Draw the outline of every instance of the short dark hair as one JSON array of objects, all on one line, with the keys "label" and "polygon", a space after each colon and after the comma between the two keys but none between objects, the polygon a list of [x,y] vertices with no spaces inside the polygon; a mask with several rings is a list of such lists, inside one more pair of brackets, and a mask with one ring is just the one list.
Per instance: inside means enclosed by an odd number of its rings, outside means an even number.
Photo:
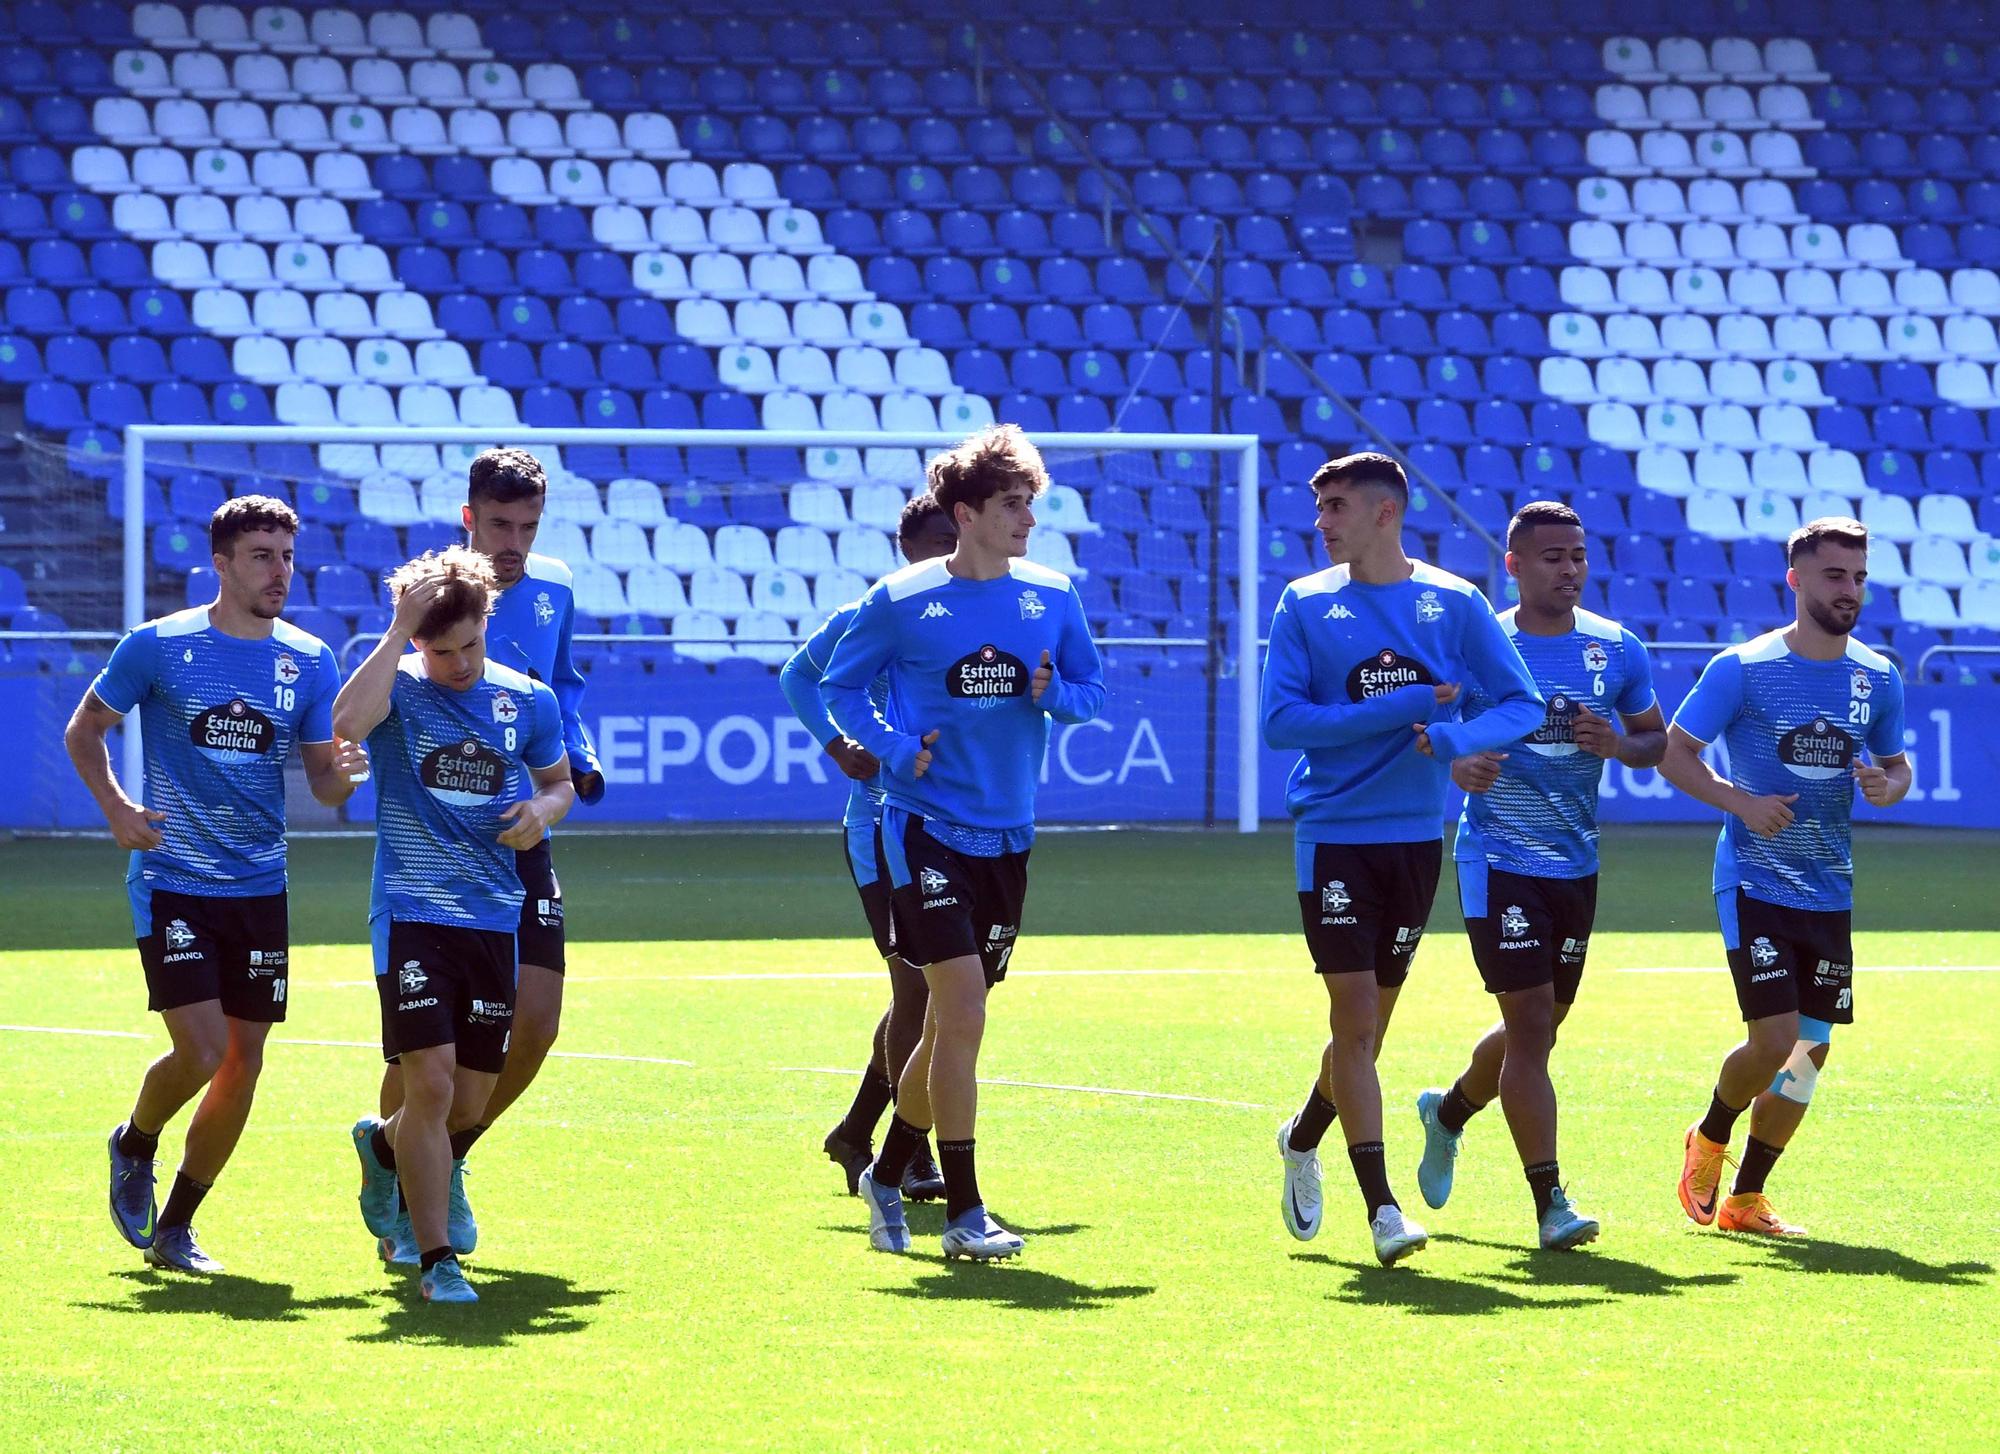
[{"label": "short dark hair", "polygon": [[1408,480],[1402,465],[1392,457],[1381,452],[1364,451],[1333,459],[1320,467],[1311,478],[1310,487],[1315,493],[1328,486],[1350,487],[1360,485],[1373,486],[1393,494],[1400,502],[1408,503]]},{"label": "short dark hair", "polygon": [[938,499],[930,490],[924,490],[906,504],[900,514],[896,539],[907,555],[908,545],[933,519],[942,518],[951,523]]},{"label": "short dark hair", "polygon": [[1518,548],[1518,543],[1539,525],[1555,525],[1582,529],[1583,523],[1579,515],[1567,504],[1551,500],[1535,500],[1524,504],[1511,519],[1507,532],[1506,543],[1510,551]]},{"label": "short dark hair", "polygon": [[472,459],[468,473],[468,503],[485,501],[504,504],[544,498],[547,488],[547,478],[543,467],[533,454],[518,448],[490,448]]},{"label": "short dark hair", "polygon": [[1825,516],[1806,522],[1791,534],[1787,540],[1786,553],[1788,565],[1795,565],[1801,557],[1815,554],[1822,544],[1838,544],[1866,551],[1868,544],[1868,529],[1863,523],[1850,517]]},{"label": "short dark hair", "polygon": [[404,591],[425,580],[440,578],[446,583],[414,632],[417,639],[428,640],[463,620],[484,620],[490,615],[498,594],[497,578],[489,557],[466,546],[454,545],[440,551],[428,552],[391,572],[385,581],[393,607]]},{"label": "short dark hair", "polygon": [[280,500],[266,495],[240,495],[226,501],[215,510],[208,527],[212,554],[232,556],[235,541],[246,532],[283,531],[296,537],[301,527],[299,518],[291,506]]},{"label": "short dark hair", "polygon": [[1049,487],[1049,475],[1039,452],[1017,425],[1001,424],[978,431],[951,450],[932,459],[927,469],[930,494],[955,524],[955,507],[962,503],[979,510],[992,497],[1016,486],[1026,486],[1032,498],[1040,495]]}]

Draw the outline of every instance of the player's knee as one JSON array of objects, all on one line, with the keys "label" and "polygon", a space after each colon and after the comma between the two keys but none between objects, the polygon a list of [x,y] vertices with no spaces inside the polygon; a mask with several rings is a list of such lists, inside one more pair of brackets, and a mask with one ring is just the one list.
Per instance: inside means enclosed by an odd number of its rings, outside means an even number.
[{"label": "player's knee", "polygon": [[1747,1033],[1746,1047],[1749,1055],[1760,1074],[1775,1074],[1788,1058],[1799,1036],[1798,1018],[1792,1015],[1782,1015],[1751,1022]]},{"label": "player's knee", "polygon": [[261,1073],[264,1059],[261,1045],[236,1044],[231,1046],[221,1061],[214,1078],[238,1087],[245,1091],[254,1087]]},{"label": "player's knee", "polygon": [[412,1065],[406,1057],[403,1069],[404,1109],[406,1113],[429,1118],[447,1116],[454,1100],[454,1078],[450,1064],[442,1061],[423,1060]]},{"label": "player's knee", "polygon": [[962,1043],[978,1040],[983,1034],[986,1017],[986,1009],[983,998],[968,996],[940,997],[933,1000],[938,1035],[940,1039]]},{"label": "player's knee", "polygon": [[191,1040],[175,1047],[173,1054],[177,1065],[188,1079],[204,1084],[212,1080],[223,1065],[227,1046],[203,1040]]},{"label": "player's knee", "polygon": [[1807,1017],[1800,1017],[1797,1036],[1786,1059],[1774,1074],[1770,1089],[1772,1094],[1803,1106],[1809,1104],[1815,1090],[1818,1076],[1825,1063],[1830,1046],[1831,1024]]},{"label": "player's knee", "polygon": [[558,1038],[560,1027],[560,1014],[554,1011],[537,1009],[517,1016],[513,1025],[509,1054],[530,1056],[538,1061],[547,1056]]}]

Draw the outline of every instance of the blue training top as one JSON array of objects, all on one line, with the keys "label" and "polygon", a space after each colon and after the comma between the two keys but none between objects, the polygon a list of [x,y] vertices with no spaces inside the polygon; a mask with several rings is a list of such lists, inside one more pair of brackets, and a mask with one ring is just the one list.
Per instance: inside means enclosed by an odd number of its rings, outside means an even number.
[{"label": "blue training top", "polygon": [[[821,688],[835,646],[849,626],[860,604],[855,602],[837,608],[798,649],[780,671],[780,687],[797,718],[822,746],[843,735],[828,711]],[[842,823],[850,827],[869,825],[879,820],[883,799],[880,772],[873,779],[849,781],[849,792]],[[877,714],[886,714],[889,681],[884,674],[869,685],[867,698]]]},{"label": "blue training top", "polygon": [[604,780],[593,740],[579,713],[587,682],[573,662],[571,642],[575,611],[570,567],[552,557],[531,553],[526,556],[522,577],[499,593],[488,622],[486,647],[489,658],[550,686],[560,706],[563,745],[576,772],[599,774],[586,801],[593,804],[604,796]]}]

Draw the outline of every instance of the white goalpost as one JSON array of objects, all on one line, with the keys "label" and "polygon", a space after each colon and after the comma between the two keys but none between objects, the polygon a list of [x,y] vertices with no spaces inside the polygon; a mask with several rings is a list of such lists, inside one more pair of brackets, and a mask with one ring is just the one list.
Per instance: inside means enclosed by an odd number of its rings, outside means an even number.
[{"label": "white goalpost", "polygon": [[[1204,525],[1218,544],[1233,535],[1234,559],[1215,558],[1207,564],[1218,576],[1213,592],[1220,606],[1204,623],[1211,640],[1151,637],[1126,639],[1107,633],[1108,621],[1093,619],[1092,626],[1105,648],[1209,648],[1221,668],[1208,683],[1216,692],[1213,719],[1206,722],[1211,754],[1226,711],[1222,695],[1233,674],[1235,821],[1238,832],[1257,831],[1259,774],[1258,683],[1262,637],[1258,596],[1261,537],[1258,438],[1247,434],[1147,434],[1032,432],[1030,437],[1046,456],[1213,458],[1220,466],[1213,492],[1191,485],[1204,500]],[[128,630],[149,618],[148,557],[147,479],[149,447],[204,444],[338,446],[457,446],[462,457],[491,446],[697,449],[904,450],[922,454],[955,446],[965,436],[961,433],[602,428],[347,426],[233,426],[137,424],[125,429],[123,457],[123,624]],[[123,726],[122,771],[128,783],[142,779],[143,757],[136,714]],[[349,491],[359,487],[352,476],[327,474],[322,482]],[[1234,611],[1234,641],[1225,636],[1224,612]],[[1226,822],[1225,804],[1215,801],[1215,818]],[[1221,765],[1211,761],[1211,785]]]}]

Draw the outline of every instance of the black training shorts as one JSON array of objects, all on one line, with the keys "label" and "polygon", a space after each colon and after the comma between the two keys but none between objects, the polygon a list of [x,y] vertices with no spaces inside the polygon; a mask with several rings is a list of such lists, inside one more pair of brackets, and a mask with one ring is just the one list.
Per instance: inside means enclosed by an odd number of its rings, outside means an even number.
[{"label": "black training shorts", "polygon": [[563,899],[552,861],[551,840],[545,838],[533,849],[516,852],[516,869],[524,894],[516,940],[519,963],[544,967],[561,975],[565,970],[565,933]]},{"label": "black training shorts", "polygon": [[1322,974],[1372,972],[1382,988],[1399,987],[1407,978],[1432,907],[1442,865],[1442,839],[1415,842],[1349,845],[1299,842],[1296,846],[1300,905],[1305,935],[1316,971]]},{"label": "black training shorts", "polygon": [[498,1074],[504,1064],[510,1037],[516,975],[515,936],[505,932],[384,918],[375,921],[374,928],[384,1056],[392,1061],[404,1053],[448,1044],[456,1046],[457,1064],[470,1070]]},{"label": "black training shorts", "polygon": [[1482,861],[1458,864],[1461,907],[1474,958],[1487,991],[1495,995],[1553,985],[1556,1002],[1573,1005],[1579,989],[1595,915],[1598,879],[1595,874],[1571,880],[1521,875],[1491,867]]},{"label": "black training shorts", "polygon": [[1745,1022],[1793,1012],[1834,1025],[1853,1022],[1851,910],[1815,911],[1779,906],[1749,897],[1738,888],[1716,894],[1727,959]]},{"label": "black training shorts", "polygon": [[288,990],[288,906],[286,893],[245,897],[195,896],[154,889],[149,892],[150,931],[136,938],[148,989],[148,1009],[159,1012],[211,1000],[219,1000],[225,1015],[245,1021],[276,1024],[286,1018]]},{"label": "black training shorts", "polygon": [[908,964],[918,968],[977,953],[989,987],[1003,979],[1020,929],[1027,885],[1028,851],[986,857],[960,853],[929,836],[920,817],[904,818],[901,843],[889,843],[884,825],[883,863],[890,871],[894,948]]}]

